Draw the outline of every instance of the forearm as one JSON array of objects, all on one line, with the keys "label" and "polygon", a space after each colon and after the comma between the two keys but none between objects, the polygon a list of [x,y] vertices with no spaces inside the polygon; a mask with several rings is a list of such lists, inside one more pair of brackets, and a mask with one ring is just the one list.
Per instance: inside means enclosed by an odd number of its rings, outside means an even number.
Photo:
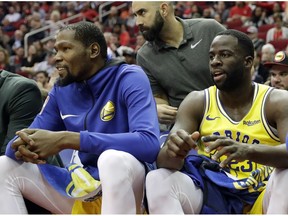
[{"label": "forearm", "polygon": [[158,104],[165,104],[169,105],[168,99],[166,95],[160,94],[155,94],[153,95],[154,97],[157,105]]},{"label": "forearm", "polygon": [[168,155],[166,151],[167,148],[164,146],[160,151],[157,158],[157,167],[160,168],[165,168],[178,170],[182,169],[184,163],[184,159],[177,158],[173,158]]},{"label": "forearm", "polygon": [[68,149],[80,150],[80,133],[67,131],[66,131],[55,132],[58,133],[59,133],[59,139],[57,143],[57,144],[61,150]]},{"label": "forearm", "polygon": [[285,144],[282,145],[273,147],[272,146],[262,145],[252,145],[248,154],[248,159],[257,163],[277,168],[288,168],[288,152],[287,152]]},{"label": "forearm", "polygon": [[85,131],[81,131],[81,141],[80,151],[92,153],[99,155],[106,150],[111,149],[122,151],[129,153],[141,161],[152,163],[155,161],[160,147],[157,134],[156,133],[152,133],[148,131],[145,132],[125,133],[110,134],[91,132]]}]

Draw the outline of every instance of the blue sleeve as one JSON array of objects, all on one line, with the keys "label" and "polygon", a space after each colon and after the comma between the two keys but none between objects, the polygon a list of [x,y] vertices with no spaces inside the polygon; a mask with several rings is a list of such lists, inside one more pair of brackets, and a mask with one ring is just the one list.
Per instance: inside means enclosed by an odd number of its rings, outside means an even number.
[{"label": "blue sleeve", "polygon": [[135,156],[138,160],[150,163],[155,161],[160,148],[158,137],[159,139],[159,127],[156,106],[151,90],[148,78],[143,71],[138,66],[134,68],[137,72],[126,73],[121,80],[121,83],[119,89],[122,99],[128,109],[129,132],[125,133],[108,134],[84,131],[80,132],[80,150],[86,152],[94,153],[99,155],[104,151],[108,149],[114,149],[127,152]]},{"label": "blue sleeve", "polygon": [[286,148],[288,152],[288,134],[287,132],[286,141]]},{"label": "blue sleeve", "polygon": [[[62,120],[59,113],[57,104],[55,96],[55,89],[53,89],[49,94],[44,103],[40,112],[35,118],[29,128],[35,128],[56,131],[66,130]],[[13,159],[15,159],[14,155],[15,151],[11,148],[11,145],[17,137],[16,135],[9,143],[8,143],[5,154],[9,157]]]}]

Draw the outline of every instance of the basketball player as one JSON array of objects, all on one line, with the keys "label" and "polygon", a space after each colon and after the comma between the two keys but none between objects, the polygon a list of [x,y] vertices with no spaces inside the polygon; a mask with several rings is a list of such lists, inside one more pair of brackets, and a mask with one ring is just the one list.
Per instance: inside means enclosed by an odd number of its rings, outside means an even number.
[{"label": "basketball player", "polygon": [[[144,72],[139,66],[126,64],[112,59],[107,59],[107,46],[103,35],[95,24],[87,22],[65,26],[57,33],[55,45],[56,55],[56,67],[61,78],[54,86],[47,98],[44,106],[29,128],[17,132],[18,137],[9,142],[5,156],[0,157],[0,204],[0,213],[11,213],[15,214],[28,213],[23,201],[24,197],[55,214],[71,214],[75,199],[88,203],[100,200],[102,186],[102,203],[100,212],[104,214],[124,213],[135,214],[141,212],[145,174],[145,162],[154,163],[160,147],[158,140],[159,132],[156,107],[150,87],[149,81]],[[45,163],[48,156],[56,154],[63,149],[79,150],[79,157],[83,166],[76,164],[71,164],[62,169]]]},{"label": "basketball player", "polygon": [[[288,153],[284,144],[288,126],[288,92],[272,88],[268,86],[251,82],[251,68],[253,64],[254,52],[253,44],[246,34],[233,30],[225,30],[217,35],[212,42],[209,53],[211,75],[215,85],[203,91],[191,92],[180,106],[175,124],[157,158],[158,169],[151,172],[147,175],[146,184],[148,202],[150,213],[155,214],[167,213],[172,214],[183,214],[216,213],[220,214],[263,213],[268,213],[288,214],[288,208],[288,183]],[[189,154],[190,150],[198,148],[198,155]]]}]

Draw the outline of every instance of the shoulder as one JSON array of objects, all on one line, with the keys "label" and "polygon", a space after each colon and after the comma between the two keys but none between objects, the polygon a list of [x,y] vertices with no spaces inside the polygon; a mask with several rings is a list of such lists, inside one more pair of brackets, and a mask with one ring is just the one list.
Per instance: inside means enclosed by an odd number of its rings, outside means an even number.
[{"label": "shoulder", "polygon": [[139,65],[133,64],[122,64],[119,69],[119,71],[118,71],[120,75],[125,75],[133,73],[133,74],[135,73],[137,75],[141,75],[139,76],[145,75],[144,71],[143,70]]},{"label": "shoulder", "polygon": [[[277,105],[281,104],[286,105],[288,106],[288,92],[287,90],[273,89],[270,94],[267,103],[268,101],[268,105],[271,105],[273,108],[273,106],[279,104]],[[287,108],[285,111],[286,112]]]},{"label": "shoulder", "polygon": [[128,82],[130,82],[135,81],[132,83],[129,84],[135,85],[139,84],[139,82],[149,82],[148,78],[143,69],[139,65],[129,64],[122,64],[119,69],[118,72],[118,78],[121,79],[122,84],[124,85]]},{"label": "shoulder", "polygon": [[288,116],[287,107],[288,109],[288,91],[285,90],[273,89],[267,98],[266,102],[265,111],[266,115],[269,119],[270,116],[272,120],[279,117],[281,118],[284,116]]},{"label": "shoulder", "polygon": [[[193,112],[196,111],[201,111],[202,113],[203,109],[204,111],[206,94],[207,88],[206,90],[198,91],[193,91],[188,94],[184,99],[180,105],[179,109],[188,110],[193,110]],[[193,107],[193,109],[190,108]]]},{"label": "shoulder", "polygon": [[146,41],[137,52],[137,59],[140,57],[146,56],[147,54],[151,54],[151,52],[154,48],[153,44],[151,42],[147,41]]},{"label": "shoulder", "polygon": [[[188,94],[185,99],[184,99],[180,105],[178,110],[177,117],[175,125],[178,125],[175,127],[185,128],[188,132],[192,132],[198,128],[202,120],[204,114],[205,108],[205,90],[201,90],[203,91],[194,91]],[[191,126],[193,127],[191,131]]]},{"label": "shoulder", "polygon": [[187,24],[192,26],[193,25],[197,25],[203,27],[218,27],[223,28],[224,31],[225,27],[215,20],[213,19],[195,18],[197,19],[191,19],[181,20],[185,23],[187,23]]},{"label": "shoulder", "polygon": [[16,91],[20,89],[27,88],[37,89],[38,88],[36,83],[34,80],[21,76],[17,74],[11,73],[6,71],[2,71],[1,75],[1,79],[6,88],[10,89],[12,91]]}]

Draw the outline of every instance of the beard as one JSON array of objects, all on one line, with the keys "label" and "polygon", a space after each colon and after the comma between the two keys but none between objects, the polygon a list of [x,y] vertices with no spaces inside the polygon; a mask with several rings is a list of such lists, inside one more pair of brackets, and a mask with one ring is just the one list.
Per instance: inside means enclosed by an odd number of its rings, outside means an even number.
[{"label": "beard", "polygon": [[244,73],[242,68],[237,68],[235,71],[234,69],[232,73],[227,73],[226,76],[227,76],[225,80],[223,82],[219,83],[217,83],[215,82],[213,77],[211,73],[212,79],[217,88],[222,91],[226,91],[227,92],[232,91],[236,89],[241,86],[242,86],[242,82]]},{"label": "beard", "polygon": [[155,16],[153,25],[145,31],[145,29],[142,30],[143,37],[148,41],[155,41],[156,38],[158,38],[159,34],[161,31],[164,25],[164,20],[161,16],[159,11],[157,11]]},{"label": "beard", "polygon": [[63,78],[59,77],[56,82],[57,85],[61,87],[64,87],[74,82],[76,82],[75,76],[74,78],[69,71],[68,71],[67,75]]}]

